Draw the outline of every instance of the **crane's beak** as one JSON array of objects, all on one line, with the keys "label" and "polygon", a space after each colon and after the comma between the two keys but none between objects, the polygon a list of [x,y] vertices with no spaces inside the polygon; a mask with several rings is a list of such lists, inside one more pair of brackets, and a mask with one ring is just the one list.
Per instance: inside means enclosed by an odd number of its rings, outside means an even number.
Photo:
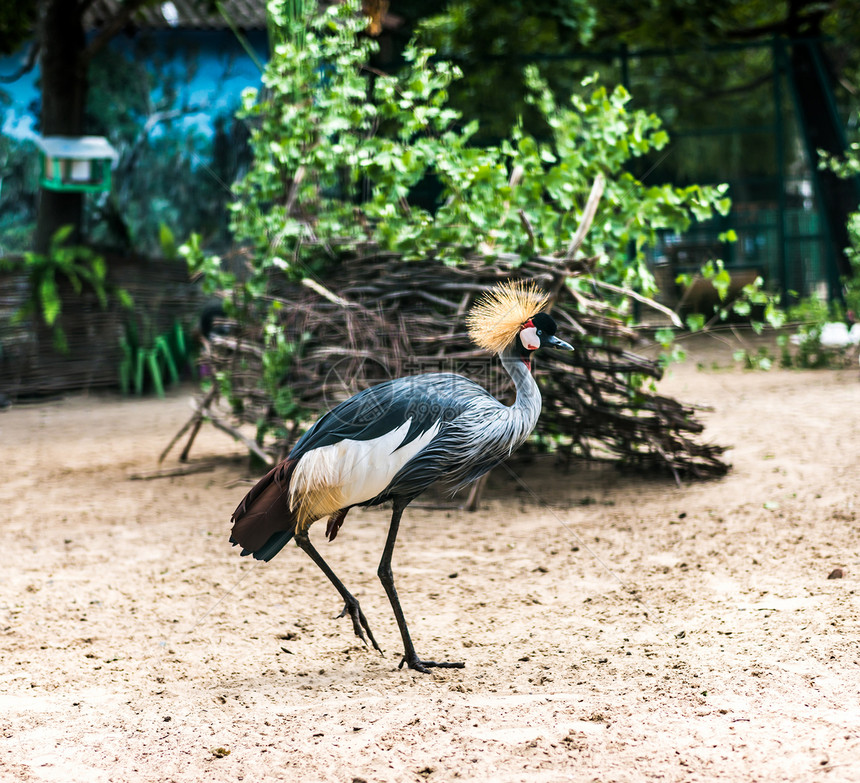
[{"label": "crane's beak", "polygon": [[551,347],[561,350],[572,351],[575,349],[570,344],[554,336],[549,336],[546,340],[546,344]]}]

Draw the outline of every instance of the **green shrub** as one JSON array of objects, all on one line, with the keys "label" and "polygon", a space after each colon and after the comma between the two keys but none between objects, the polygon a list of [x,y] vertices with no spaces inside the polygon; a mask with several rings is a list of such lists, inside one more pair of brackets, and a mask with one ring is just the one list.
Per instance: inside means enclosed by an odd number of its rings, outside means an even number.
[{"label": "green shrub", "polygon": [[[405,64],[396,75],[371,73],[366,65],[377,44],[361,34],[366,24],[354,2],[331,6],[307,20],[304,35],[282,35],[263,75],[263,90],[246,89],[240,113],[251,129],[253,162],[248,173],[233,189],[238,199],[230,206],[232,231],[248,250],[246,274],[240,278],[217,257],[204,254],[199,236],[181,247],[194,273],[202,276],[208,291],[233,290],[234,315],[261,325],[278,321],[265,295],[274,275],[294,281],[336,276],[339,258],[360,246],[391,254],[391,263],[408,267],[409,259],[430,258],[449,265],[500,260],[513,269],[526,259],[566,249],[580,223],[592,185],[599,175],[606,182],[594,223],[579,252],[592,260],[593,276],[568,280],[570,287],[609,284],[652,296],[657,289],[644,252],[662,230],[684,232],[692,222],[728,212],[727,185],[678,187],[643,182],[628,172],[630,160],[667,146],[669,138],[657,116],[631,107],[631,97],[622,86],[611,89],[588,78],[567,101],[557,100],[535,67],[525,68],[524,77],[530,100],[550,130],[549,138],[537,139],[518,126],[497,146],[474,145],[477,124],[460,125],[460,115],[447,105],[448,86],[461,75],[457,67],[435,58],[433,51],[414,42],[405,50]],[[265,377],[282,378],[301,342],[279,339],[277,330],[266,329],[266,351],[274,354]],[[628,297],[604,288],[608,305],[621,317],[632,320]],[[439,197],[434,204],[419,203],[415,191],[429,181],[435,182]],[[276,400],[277,387],[266,390]]]}]

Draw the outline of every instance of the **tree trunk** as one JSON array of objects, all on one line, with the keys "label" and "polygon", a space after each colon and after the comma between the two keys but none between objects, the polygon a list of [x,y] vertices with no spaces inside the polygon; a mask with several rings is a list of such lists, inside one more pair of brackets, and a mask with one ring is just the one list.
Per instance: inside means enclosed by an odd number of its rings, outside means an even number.
[{"label": "tree trunk", "polygon": [[[850,277],[852,273],[851,265],[843,250],[851,244],[847,228],[849,214],[857,210],[860,199],[856,179],[843,179],[828,171],[817,171],[818,149],[839,157],[845,154],[846,146],[842,123],[833,103],[834,83],[828,60],[818,41],[800,41],[791,46],[790,68],[797,108],[807,152],[816,180],[820,212],[830,240],[838,274]],[[830,284],[838,284],[838,280],[831,276]]]},{"label": "tree trunk", "polygon": [[[41,132],[42,136],[57,135],[81,136],[83,132],[87,85],[86,45],[81,8],[78,0],[48,0],[43,5],[39,22],[41,45],[40,65],[41,87]],[[70,224],[75,227],[72,237],[73,241],[80,238],[80,228],[83,212],[83,194],[42,189],[34,244],[37,252],[47,252],[52,235],[62,226]]]}]

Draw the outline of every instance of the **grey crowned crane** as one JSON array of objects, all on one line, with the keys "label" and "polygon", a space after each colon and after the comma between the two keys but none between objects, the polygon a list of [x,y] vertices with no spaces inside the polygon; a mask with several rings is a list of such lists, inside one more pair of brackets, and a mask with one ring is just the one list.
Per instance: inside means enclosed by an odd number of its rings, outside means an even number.
[{"label": "grey crowned crane", "polygon": [[515,404],[506,407],[475,382],[452,373],[429,373],[387,381],[358,393],[322,416],[299,440],[289,455],[252,488],[233,513],[231,543],[242,546],[242,553],[268,562],[292,539],[324,573],[346,602],[340,617],[350,615],[355,635],[381,652],[356,598],[350,593],[309,540],[310,524],[327,516],[326,536],[333,541],[352,506],[372,506],[391,500],[394,508],[378,571],[403,639],[404,654],[400,664],[425,673],[429,667],[461,668],[464,664],[421,660],[417,656],[396,591],[391,562],[403,509],[436,481],[455,489],[471,483],[508,457],[532,433],[540,413],[541,395],[529,368],[533,351],[545,347],[573,350],[571,346],[555,336],[556,322],[542,311],[549,298],[532,284],[504,283],[487,292],[470,311],[467,320],[470,337],[479,346],[498,355],[517,388]]}]

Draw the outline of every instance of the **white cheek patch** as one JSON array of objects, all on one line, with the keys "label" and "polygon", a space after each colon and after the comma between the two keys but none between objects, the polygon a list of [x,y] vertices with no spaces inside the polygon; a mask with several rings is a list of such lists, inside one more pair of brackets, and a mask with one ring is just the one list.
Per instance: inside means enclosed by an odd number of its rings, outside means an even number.
[{"label": "white cheek patch", "polygon": [[521,330],[519,334],[519,337],[524,347],[530,351],[537,350],[540,346],[540,341],[537,335],[537,327],[528,327]]}]

